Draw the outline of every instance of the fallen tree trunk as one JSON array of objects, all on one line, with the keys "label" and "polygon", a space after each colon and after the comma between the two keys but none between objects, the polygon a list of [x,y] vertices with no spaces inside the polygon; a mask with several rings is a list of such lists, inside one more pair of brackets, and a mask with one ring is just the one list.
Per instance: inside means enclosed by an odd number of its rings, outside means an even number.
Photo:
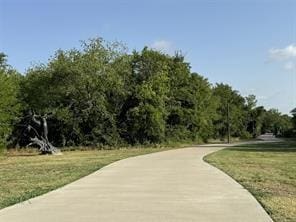
[{"label": "fallen tree trunk", "polygon": [[35,125],[37,125],[41,132],[38,132],[32,125],[28,125],[28,132],[33,131],[35,135],[34,137],[30,137],[30,141],[32,141],[26,146],[31,146],[35,145],[38,146],[41,153],[42,154],[49,154],[58,155],[62,154],[60,150],[52,145],[49,141],[48,138],[48,131],[47,118],[47,114],[43,116],[42,116],[34,114],[32,116],[32,120]]},{"label": "fallen tree trunk", "polygon": [[40,150],[42,154],[52,154],[56,155],[61,154],[61,151],[43,138],[41,140],[36,137],[32,138],[31,139],[31,143],[26,146],[30,146],[35,145],[39,146],[39,150]]}]

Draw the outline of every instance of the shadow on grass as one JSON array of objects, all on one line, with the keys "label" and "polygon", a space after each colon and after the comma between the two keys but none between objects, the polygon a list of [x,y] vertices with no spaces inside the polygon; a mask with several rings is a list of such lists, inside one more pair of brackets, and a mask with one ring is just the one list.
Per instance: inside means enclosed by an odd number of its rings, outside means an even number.
[{"label": "shadow on grass", "polygon": [[36,156],[40,155],[40,152],[38,150],[31,148],[24,148],[18,149],[14,148],[10,148],[10,150],[9,148],[5,154],[5,156],[10,157],[23,157],[21,156],[25,157]]},{"label": "shadow on grass", "polygon": [[11,154],[12,153],[8,154],[5,156],[10,157],[28,157],[39,156],[42,154],[36,153],[15,153]]},{"label": "shadow on grass", "polygon": [[239,145],[232,147],[231,147],[227,150],[235,151],[254,152],[296,152],[296,142],[294,141],[284,141],[282,142],[267,143],[255,144],[247,144]]}]

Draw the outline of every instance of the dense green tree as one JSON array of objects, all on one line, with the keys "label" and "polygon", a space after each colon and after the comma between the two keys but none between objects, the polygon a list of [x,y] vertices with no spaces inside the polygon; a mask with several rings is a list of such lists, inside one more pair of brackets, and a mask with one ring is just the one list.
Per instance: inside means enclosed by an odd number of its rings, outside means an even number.
[{"label": "dense green tree", "polygon": [[169,92],[166,107],[168,113],[167,122],[167,129],[166,136],[171,140],[186,140],[191,136],[189,127],[191,123],[189,123],[193,113],[189,111],[195,107],[191,100],[193,95],[189,86],[191,76],[190,71],[190,67],[188,63],[184,62],[184,58],[181,54],[176,54],[174,58],[173,57],[169,63]]},{"label": "dense green tree", "polygon": [[206,78],[204,78],[196,73],[191,73],[189,63],[185,62],[184,58],[179,52],[172,57],[168,57],[168,73],[169,81],[168,79],[169,86],[168,97],[166,103],[167,116],[166,123],[166,136],[167,140],[177,141],[184,140],[207,140],[212,133],[212,120],[214,115],[215,103],[212,94],[211,86]]},{"label": "dense green tree", "polygon": [[[230,124],[231,136],[243,138],[255,137],[265,132],[272,132],[284,136],[292,133],[292,120],[296,120],[295,113],[293,119],[274,110],[265,111],[264,107],[257,107],[255,95],[244,97],[230,86],[222,83],[212,86],[207,79],[196,73],[192,73],[190,65],[179,52],[172,56],[145,47],[143,50],[127,53],[126,47],[118,42],[110,43],[98,38],[83,42],[80,49],[58,50],[49,60],[47,64],[41,64],[30,68],[23,77],[6,64],[5,55],[0,55],[0,143],[2,147],[9,135],[11,139],[18,138],[15,142],[21,145],[27,145],[31,137],[27,134],[28,114],[33,113],[43,115],[47,114],[49,129],[49,141],[56,146],[89,145],[93,146],[159,143],[173,141],[206,141],[211,138],[226,139],[228,132],[228,124]],[[23,118],[18,118],[21,104]],[[14,130],[11,134],[11,124],[14,124]],[[16,125],[15,119],[19,120]],[[229,122],[227,117],[229,113]]]},{"label": "dense green tree", "polygon": [[55,131],[50,133],[50,137],[56,145],[83,145],[108,144],[113,145],[119,142],[119,135],[116,128],[116,110],[114,110],[115,105],[110,102],[121,96],[124,84],[122,79],[115,70],[112,64],[121,55],[124,48],[119,44],[114,43],[110,44],[105,42],[101,39],[93,39],[88,42],[84,42],[82,50],[75,50],[63,51],[59,50],[47,65],[40,65],[29,70],[21,90],[28,107],[38,113],[52,113],[52,119],[48,122]]},{"label": "dense green tree", "polygon": [[7,144],[7,140],[10,135],[12,130],[15,123],[19,115],[20,109],[20,104],[18,98],[18,93],[19,83],[21,76],[13,69],[7,64],[6,59],[6,55],[0,52],[0,149],[5,147]]},{"label": "dense green tree", "polygon": [[258,107],[256,106],[257,104],[256,96],[254,95],[250,95],[245,98],[246,102],[245,108],[246,114],[246,131],[255,138],[261,134],[262,123],[265,111],[264,107],[260,106]]},{"label": "dense green tree", "polygon": [[283,136],[289,131],[293,128],[293,124],[291,119],[292,118],[287,115],[283,115],[276,109],[271,109],[267,111],[264,114],[262,126],[262,133],[264,133],[269,132],[274,134],[275,135]]},{"label": "dense green tree", "polygon": [[262,134],[262,129],[264,118],[266,111],[263,106],[258,106],[260,107],[255,107],[255,108],[251,110],[250,117],[251,115],[251,120],[248,125],[249,129],[248,127],[249,132],[254,136],[252,137],[256,137]]},{"label": "dense green tree", "polygon": [[130,65],[131,67],[130,83],[134,87],[130,87],[129,91],[122,109],[120,113],[120,119],[119,119],[122,137],[126,139],[130,143],[158,143],[163,141],[165,137],[165,120],[167,115],[165,105],[167,99],[168,87],[168,77],[167,56],[155,51],[144,48],[141,53],[135,52],[131,55]]},{"label": "dense green tree", "polygon": [[[227,136],[228,128],[228,124],[227,115],[229,114],[229,119],[230,126],[231,136],[236,137],[247,137],[249,136],[246,130],[246,123],[247,113],[245,109],[245,98],[240,95],[238,91],[233,90],[231,86],[224,84],[217,84],[213,90],[214,95],[217,99],[218,103],[217,114],[217,118],[214,123],[215,127],[215,138],[224,138]],[[228,106],[229,108],[229,113],[228,112]]]}]

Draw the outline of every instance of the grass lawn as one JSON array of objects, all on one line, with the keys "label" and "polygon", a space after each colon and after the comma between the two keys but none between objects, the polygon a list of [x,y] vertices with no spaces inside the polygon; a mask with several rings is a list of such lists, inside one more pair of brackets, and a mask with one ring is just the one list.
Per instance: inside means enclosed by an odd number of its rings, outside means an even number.
[{"label": "grass lawn", "polygon": [[131,148],[129,149],[105,150],[70,151],[65,152],[60,156],[38,155],[37,153],[15,152],[11,152],[4,156],[0,156],[0,209],[8,206],[48,192],[76,180],[97,170],[115,161],[129,157],[145,154],[171,149],[173,148]]},{"label": "grass lawn", "polygon": [[269,144],[263,144],[243,145],[226,149],[210,154],[204,158],[206,161],[227,173],[252,193],[276,222],[296,222],[296,141],[286,141],[282,142]]}]

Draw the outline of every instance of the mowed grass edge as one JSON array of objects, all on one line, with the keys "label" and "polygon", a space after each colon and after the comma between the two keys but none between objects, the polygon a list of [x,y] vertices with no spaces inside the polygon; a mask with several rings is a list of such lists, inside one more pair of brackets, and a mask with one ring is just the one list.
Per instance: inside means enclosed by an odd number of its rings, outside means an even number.
[{"label": "mowed grass edge", "polygon": [[296,141],[283,141],[283,142],[246,145],[237,146],[218,151],[214,153],[207,155],[204,160],[214,166],[223,171],[234,179],[252,193],[270,215],[276,222],[296,222]]},{"label": "mowed grass edge", "polygon": [[9,206],[49,192],[90,174],[91,173],[99,169],[116,161],[131,157],[152,153],[174,149],[183,148],[185,147],[152,147],[150,148],[129,148],[110,150],[99,150],[71,151],[63,152],[62,156],[39,155],[36,153],[17,152],[9,153],[4,156],[0,156],[0,209],[4,208]]}]

